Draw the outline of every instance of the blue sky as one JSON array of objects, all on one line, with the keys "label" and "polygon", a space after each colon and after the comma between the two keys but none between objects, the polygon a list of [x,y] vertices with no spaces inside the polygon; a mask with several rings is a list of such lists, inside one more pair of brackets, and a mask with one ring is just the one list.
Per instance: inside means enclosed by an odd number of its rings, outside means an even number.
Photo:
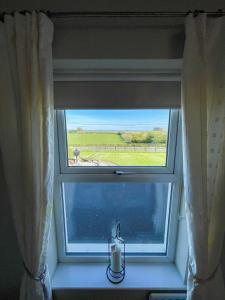
[{"label": "blue sky", "polygon": [[91,109],[83,110],[66,110],[66,118],[67,128],[70,130],[76,130],[79,126],[85,130],[101,130],[105,131],[109,130],[122,131],[140,131],[151,130],[155,127],[163,128],[167,130],[169,117],[169,109],[136,109],[124,110],[120,109],[112,110],[97,110]]}]

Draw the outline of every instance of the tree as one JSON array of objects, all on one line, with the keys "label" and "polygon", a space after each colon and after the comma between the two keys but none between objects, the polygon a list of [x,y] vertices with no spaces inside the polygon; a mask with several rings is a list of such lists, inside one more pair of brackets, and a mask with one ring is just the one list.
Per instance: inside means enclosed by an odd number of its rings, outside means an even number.
[{"label": "tree", "polygon": [[153,141],[153,143],[158,144],[165,144],[167,140],[167,133],[164,131],[152,131]]}]

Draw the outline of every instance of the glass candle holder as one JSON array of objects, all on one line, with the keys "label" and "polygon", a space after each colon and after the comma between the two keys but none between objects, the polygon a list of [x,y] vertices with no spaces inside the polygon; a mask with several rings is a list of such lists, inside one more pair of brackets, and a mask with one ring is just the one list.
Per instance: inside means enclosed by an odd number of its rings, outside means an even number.
[{"label": "glass candle holder", "polygon": [[116,229],[115,234],[113,234],[109,241],[108,246],[108,257],[109,261],[108,266],[106,272],[107,277],[109,281],[115,284],[122,282],[125,276],[125,244],[124,239],[121,238],[120,233],[120,223],[116,224]]}]

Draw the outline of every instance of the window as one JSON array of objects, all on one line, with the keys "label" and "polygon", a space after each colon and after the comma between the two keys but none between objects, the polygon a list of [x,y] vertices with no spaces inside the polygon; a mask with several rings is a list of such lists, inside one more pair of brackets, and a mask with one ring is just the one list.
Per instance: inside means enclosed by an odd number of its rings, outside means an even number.
[{"label": "window", "polygon": [[157,110],[150,109],[142,110],[67,110],[57,112],[59,133],[60,159],[59,185],[63,213],[61,217],[63,225],[65,249],[66,255],[92,255],[107,254],[107,243],[116,222],[120,222],[123,236],[126,242],[127,253],[131,255],[166,255],[168,250],[168,243],[171,236],[169,226],[171,224],[173,196],[176,192],[176,178],[174,174],[178,121],[178,111],[165,109]]},{"label": "window", "polygon": [[[96,81],[97,87],[88,81],[80,83],[75,81],[76,89],[68,88],[66,81],[63,91],[60,81],[60,90],[54,92],[59,96],[67,99],[66,105],[56,105],[56,146],[58,150],[56,160],[56,170],[55,207],[60,261],[67,261],[76,260],[84,257],[95,260],[107,258],[108,242],[116,223],[120,221],[121,229],[121,234],[125,241],[127,258],[133,259],[169,261],[173,260],[175,249],[181,181],[181,166],[180,120],[179,105],[170,104],[169,100],[162,105],[148,105],[148,97],[154,89],[154,97],[159,94],[162,99],[173,97],[177,97],[170,89],[170,83],[161,81],[159,85],[150,83],[150,88],[144,88],[138,105],[129,89],[136,84],[129,85],[125,81],[125,94],[123,85],[116,82],[104,83]],[[161,93],[165,82],[167,95]],[[71,106],[71,97],[77,99]],[[127,92],[130,97],[126,99]]]}]

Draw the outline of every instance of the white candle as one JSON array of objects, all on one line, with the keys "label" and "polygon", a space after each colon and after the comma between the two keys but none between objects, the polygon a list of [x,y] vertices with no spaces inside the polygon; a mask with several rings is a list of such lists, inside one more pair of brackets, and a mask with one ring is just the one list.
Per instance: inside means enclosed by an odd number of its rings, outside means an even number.
[{"label": "white candle", "polygon": [[121,250],[118,244],[113,244],[111,247],[111,268],[113,272],[120,272],[122,268],[121,267],[122,263],[121,265]]}]

